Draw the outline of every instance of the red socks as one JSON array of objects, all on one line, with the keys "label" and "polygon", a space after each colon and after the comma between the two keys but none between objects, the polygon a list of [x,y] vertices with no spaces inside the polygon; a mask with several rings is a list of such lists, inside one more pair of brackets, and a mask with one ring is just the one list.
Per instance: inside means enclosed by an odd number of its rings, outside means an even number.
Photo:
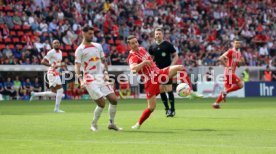
[{"label": "red socks", "polygon": [[181,82],[186,83],[188,84],[191,90],[193,89],[192,86],[192,84],[187,73],[185,69],[181,71],[180,74],[180,78]]},{"label": "red socks", "polygon": [[[226,90],[226,93],[232,92],[237,90],[242,89],[236,84],[233,85],[229,88]],[[222,96],[222,93],[221,92],[216,101],[216,103],[220,104],[219,103],[223,100]]]},{"label": "red socks", "polygon": [[238,85],[234,84],[236,85],[232,85],[229,89],[226,90],[227,93],[235,91],[241,89]]},{"label": "red socks", "polygon": [[219,103],[223,100],[222,96],[222,93],[221,92],[216,101],[216,103],[220,104]]},{"label": "red socks", "polygon": [[138,122],[140,126],[148,117],[149,117],[152,112],[149,108],[146,108],[143,112]]}]

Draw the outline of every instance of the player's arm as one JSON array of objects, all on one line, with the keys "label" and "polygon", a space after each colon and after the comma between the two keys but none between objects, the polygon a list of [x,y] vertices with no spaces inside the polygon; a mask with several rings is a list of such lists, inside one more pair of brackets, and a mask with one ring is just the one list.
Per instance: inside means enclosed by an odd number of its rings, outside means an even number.
[{"label": "player's arm", "polygon": [[103,72],[104,74],[104,78],[107,82],[109,80],[108,69],[108,65],[107,61],[105,57],[103,57],[102,56],[101,61],[104,65],[104,69]]},{"label": "player's arm", "polygon": [[179,57],[174,46],[170,43],[168,43],[169,47],[168,49],[172,58],[172,60],[171,65],[175,65],[177,62],[179,58]]},{"label": "player's arm", "polygon": [[178,54],[175,52],[172,54],[172,59],[173,57],[171,64],[171,65],[175,65],[177,62],[179,58]]},{"label": "player's arm", "polygon": [[42,64],[49,67],[51,66],[49,62],[46,58],[43,58],[41,62],[41,64]]},{"label": "player's arm", "polygon": [[78,79],[80,82],[80,86],[83,87],[84,86],[84,82],[83,77],[80,70],[81,64],[77,62],[75,62],[75,66],[74,66],[76,78],[78,78]]},{"label": "player's arm", "polygon": [[80,68],[81,68],[82,53],[80,49],[79,51],[78,48],[75,53],[75,63],[74,67],[76,78],[80,81],[80,85],[82,89],[84,87],[84,83],[83,76],[82,76]]},{"label": "player's arm", "polygon": [[145,65],[149,65],[147,66],[151,67],[151,61],[150,60],[146,60],[138,64],[136,63],[130,64],[130,70],[133,72],[139,72]]},{"label": "player's arm", "polygon": [[108,65],[107,61],[105,57],[105,55],[103,51],[102,45],[99,44],[98,47],[100,51],[100,55],[101,61],[104,66],[103,72],[104,74],[104,79],[105,81],[109,81],[108,69]]},{"label": "player's arm", "polygon": [[242,56],[238,63],[239,66],[244,65],[245,65],[245,60]]},{"label": "player's arm", "polygon": [[229,58],[227,56],[228,52],[226,52],[218,58],[218,62],[219,60],[225,67],[226,65],[226,60]]},{"label": "player's arm", "polygon": [[103,57],[102,56],[101,61],[104,65],[104,73],[107,72],[108,72],[108,65],[107,61],[105,57]]}]

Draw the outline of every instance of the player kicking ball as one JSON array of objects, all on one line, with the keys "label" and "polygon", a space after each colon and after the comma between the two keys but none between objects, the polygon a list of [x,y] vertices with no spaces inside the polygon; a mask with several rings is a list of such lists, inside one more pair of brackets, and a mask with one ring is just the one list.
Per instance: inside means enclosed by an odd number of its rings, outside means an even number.
[{"label": "player kicking ball", "polygon": [[239,77],[235,74],[237,66],[239,67],[240,65],[244,63],[244,59],[241,54],[240,51],[240,42],[237,38],[233,43],[233,48],[232,48],[228,50],[222,55],[219,57],[219,61],[225,66],[224,77],[224,90],[221,92],[213,106],[214,109],[218,109],[220,108],[220,104],[222,101],[222,100],[226,101],[226,97],[228,93],[239,90],[239,89],[243,88],[243,83]]},{"label": "player kicking ball", "polygon": [[[75,72],[80,82],[81,87],[83,88],[85,87],[91,97],[96,103],[97,105],[94,111],[94,115],[90,129],[93,131],[97,131],[98,127],[97,123],[105,106],[105,101],[104,97],[106,97],[110,102],[108,110],[110,118],[109,119],[108,129],[110,129],[118,131],[123,129],[116,126],[114,120],[116,114],[117,104],[117,98],[112,87],[108,82],[108,78],[107,65],[102,47],[100,44],[92,42],[92,40],[94,33],[94,29],[88,26],[84,26],[82,30],[83,41],[78,47],[75,52]],[[82,67],[83,75],[81,74],[80,67]],[[105,68],[102,67],[103,63],[105,66]]]},{"label": "player kicking ball", "polygon": [[[128,60],[129,65],[132,72],[137,73],[142,76],[143,82],[146,84],[144,85],[148,104],[148,107],[144,110],[137,123],[133,126],[132,125],[132,129],[139,129],[140,127],[143,123],[151,114],[154,110],[156,106],[156,96],[160,93],[160,89],[159,87],[162,82],[165,82],[173,77],[178,73],[176,72],[183,72],[181,77],[181,81],[184,82],[188,83],[188,84],[191,90],[192,86],[189,78],[185,70],[184,66],[180,65],[175,65],[167,67],[163,69],[159,69],[153,61],[153,60],[150,55],[144,48],[140,47],[139,46],[138,41],[136,37],[132,35],[131,35],[127,37],[127,42],[131,50],[129,53]],[[191,92],[191,95],[198,96],[195,92]]]},{"label": "player kicking ball", "polygon": [[67,67],[65,63],[61,63],[62,59],[62,52],[59,48],[60,46],[60,42],[57,40],[52,41],[53,49],[48,52],[41,62],[41,64],[42,64],[49,67],[48,71],[47,72],[47,78],[49,82],[49,86],[51,90],[52,91],[38,92],[31,92],[31,96],[30,101],[32,101],[34,97],[45,96],[51,97],[54,96],[56,97],[54,112],[58,113],[62,113],[65,111],[61,110],[60,109],[60,105],[63,95],[64,89],[63,91],[62,84],[60,77],[59,69],[63,67]]}]

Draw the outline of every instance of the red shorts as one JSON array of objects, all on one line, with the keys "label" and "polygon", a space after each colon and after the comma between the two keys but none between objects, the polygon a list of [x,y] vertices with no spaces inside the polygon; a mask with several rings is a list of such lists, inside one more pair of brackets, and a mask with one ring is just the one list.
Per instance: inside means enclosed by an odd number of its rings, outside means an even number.
[{"label": "red shorts", "polygon": [[226,89],[230,88],[232,84],[236,84],[240,82],[242,80],[235,74],[231,74],[233,75],[225,75],[224,84],[224,86]]},{"label": "red shorts", "polygon": [[153,96],[155,95],[156,97],[160,92],[160,81],[158,81],[158,78],[162,79],[161,80],[161,82],[165,82],[166,81],[166,77],[164,77],[169,75],[169,68],[171,67],[167,67],[165,68],[160,70],[160,73],[153,79],[154,83],[152,83],[150,79],[145,85],[145,91],[147,98],[148,99],[149,99]]}]

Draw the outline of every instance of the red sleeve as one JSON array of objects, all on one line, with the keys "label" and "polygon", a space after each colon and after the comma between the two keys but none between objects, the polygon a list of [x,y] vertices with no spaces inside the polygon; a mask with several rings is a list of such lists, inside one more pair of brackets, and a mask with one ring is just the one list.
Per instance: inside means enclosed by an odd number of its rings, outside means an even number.
[{"label": "red sleeve", "polygon": [[129,65],[134,64],[139,64],[140,62],[140,61],[137,56],[133,55],[131,55],[128,57],[128,61]]}]

